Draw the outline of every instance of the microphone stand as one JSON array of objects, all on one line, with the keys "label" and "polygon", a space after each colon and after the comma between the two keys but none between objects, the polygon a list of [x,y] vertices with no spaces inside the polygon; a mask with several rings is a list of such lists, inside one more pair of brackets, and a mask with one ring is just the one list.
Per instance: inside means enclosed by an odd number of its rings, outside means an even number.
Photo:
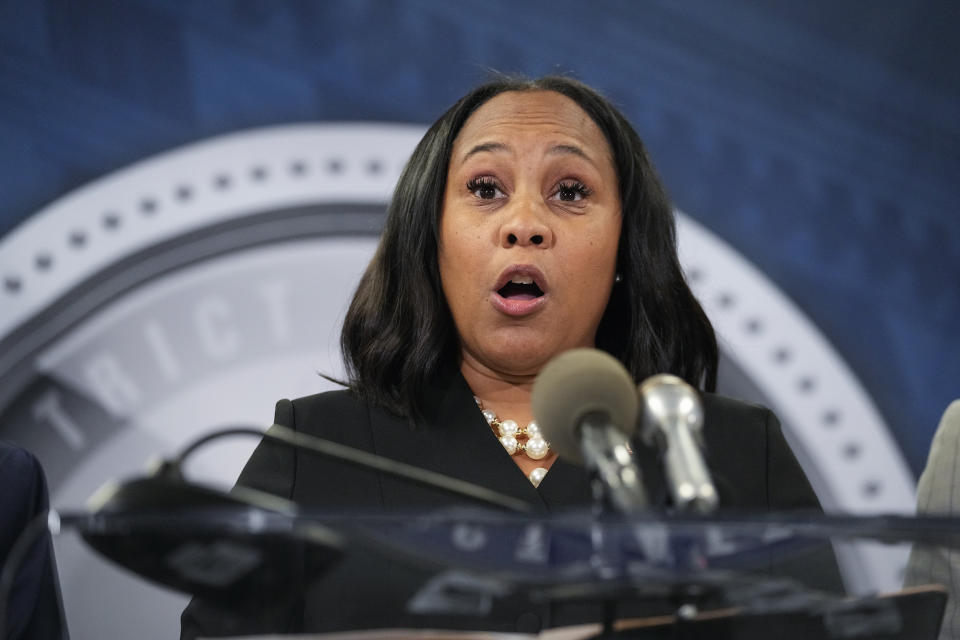
[{"label": "microphone stand", "polygon": [[[621,535],[619,531],[604,526],[604,522],[611,516],[636,514],[649,508],[646,491],[641,478],[632,468],[624,466],[617,456],[632,456],[625,446],[611,441],[609,430],[605,429],[603,415],[588,413],[582,419],[580,428],[582,446],[585,453],[584,457],[592,471],[593,514],[591,532],[592,551],[591,564],[597,575],[607,581],[623,574],[619,540],[610,538]],[[617,604],[615,595],[602,599],[602,630],[599,639],[615,637],[613,626],[617,616]]]},{"label": "microphone stand", "polygon": [[[288,517],[296,516],[296,505],[277,496],[242,487],[228,493],[187,481],[182,471],[185,461],[199,449],[214,440],[233,435],[254,436],[297,449],[421,484],[474,501],[516,513],[530,513],[531,507],[526,502],[471,483],[317,437],[297,432],[285,426],[274,424],[265,432],[251,427],[230,427],[217,430],[195,439],[170,460],[162,460],[149,475],[118,484],[110,481],[91,496],[91,502],[97,505],[92,515],[127,516],[174,509],[187,509],[203,507],[264,510]],[[59,514],[52,509],[32,519],[17,538],[0,572],[0,637],[5,637],[8,603],[18,569],[39,538],[48,531],[59,529]],[[96,545],[92,539],[86,539],[89,544],[122,566],[127,566],[117,559],[125,554],[110,545]],[[337,539],[330,537],[325,539],[326,544],[336,547]]]},{"label": "microphone stand", "polygon": [[469,482],[431,471],[321,438],[301,433],[282,425],[272,424],[265,433],[255,428],[237,427],[220,429],[199,438],[183,449],[175,459],[161,464],[161,471],[166,474],[174,474],[182,480],[180,470],[185,460],[198,449],[213,440],[232,435],[253,435],[311,453],[367,469],[378,471],[506,510],[521,513],[530,513],[531,506],[525,502]]}]

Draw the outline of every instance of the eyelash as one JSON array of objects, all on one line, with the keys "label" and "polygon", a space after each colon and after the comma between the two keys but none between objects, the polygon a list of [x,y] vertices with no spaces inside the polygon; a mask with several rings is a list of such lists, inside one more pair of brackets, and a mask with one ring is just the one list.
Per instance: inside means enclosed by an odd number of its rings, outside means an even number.
[{"label": "eyelash", "polygon": [[[496,180],[488,176],[482,176],[469,180],[466,185],[468,192],[474,194],[481,189],[492,189],[502,191],[501,187]],[[480,198],[483,199],[492,199],[490,198]]]},{"label": "eyelash", "polygon": [[579,195],[581,199],[586,198],[592,194],[592,190],[582,183],[582,182],[574,180],[575,181],[560,181],[555,188],[555,194],[558,194],[563,191],[573,191],[575,195]]},{"label": "eyelash", "polygon": [[[557,195],[564,191],[573,192],[575,196],[579,196],[581,199],[586,198],[592,194],[592,190],[581,182],[576,180],[570,181],[559,181],[554,190],[554,194]],[[502,191],[501,187],[496,180],[488,176],[483,176],[469,180],[466,185],[468,192],[476,195],[476,192],[482,189],[492,189]],[[562,200],[566,202],[574,202],[577,200]],[[483,199],[493,199],[491,198],[480,198]]]}]

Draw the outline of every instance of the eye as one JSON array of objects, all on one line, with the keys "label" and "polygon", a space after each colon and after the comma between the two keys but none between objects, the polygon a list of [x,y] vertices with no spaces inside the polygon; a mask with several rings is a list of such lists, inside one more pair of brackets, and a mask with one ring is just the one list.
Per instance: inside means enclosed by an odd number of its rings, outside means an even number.
[{"label": "eye", "polygon": [[478,198],[485,200],[489,200],[504,197],[504,194],[497,182],[491,177],[486,176],[472,179],[466,185],[468,191]]},{"label": "eye", "polygon": [[588,187],[581,182],[577,181],[562,181],[555,187],[554,197],[561,201],[570,202],[574,202],[579,201],[589,196],[592,192]]}]

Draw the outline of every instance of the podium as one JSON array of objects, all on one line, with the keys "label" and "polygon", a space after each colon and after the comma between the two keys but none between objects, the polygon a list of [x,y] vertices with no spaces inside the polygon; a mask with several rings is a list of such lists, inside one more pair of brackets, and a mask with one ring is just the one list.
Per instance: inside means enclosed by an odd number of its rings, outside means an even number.
[{"label": "podium", "polygon": [[822,591],[770,569],[782,560],[793,560],[821,549],[833,539],[869,539],[889,542],[912,541],[956,547],[960,538],[960,518],[933,518],[828,516],[821,514],[722,513],[712,517],[651,514],[623,517],[576,511],[543,518],[476,509],[437,512],[377,513],[298,510],[279,505],[241,506],[228,500],[196,509],[161,505],[147,511],[61,514],[62,527],[76,531],[98,552],[146,579],[197,596],[191,607],[199,638],[209,624],[221,635],[275,634],[291,631],[304,637],[617,638],[936,638],[947,595],[942,587],[917,588],[883,596],[856,599]]}]

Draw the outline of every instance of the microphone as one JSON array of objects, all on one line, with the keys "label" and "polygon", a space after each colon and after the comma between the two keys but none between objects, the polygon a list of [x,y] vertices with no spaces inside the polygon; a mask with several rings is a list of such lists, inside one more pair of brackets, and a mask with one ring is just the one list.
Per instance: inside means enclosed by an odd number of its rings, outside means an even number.
[{"label": "microphone", "polygon": [[636,427],[638,404],[634,382],[622,364],[609,354],[595,349],[574,349],[561,354],[550,361],[538,376],[533,386],[531,402],[533,413],[547,440],[560,456],[586,466],[600,483],[609,502],[618,510],[627,513],[647,508],[647,498],[640,471],[629,448],[629,439]]},{"label": "microphone", "polygon": [[108,481],[88,501],[90,512],[78,520],[85,542],[110,560],[158,584],[215,601],[256,602],[293,588],[291,578],[304,572],[305,557],[309,563],[309,574],[320,575],[346,554],[350,541],[341,533],[322,523],[297,520],[298,506],[289,500],[239,485],[229,492],[188,481],[181,471],[185,460],[201,447],[224,436],[253,436],[306,452],[439,489],[462,498],[520,513],[529,512],[529,505],[520,500],[471,483],[273,424],[267,432],[243,426],[216,430],[191,442],[172,460],[159,460],[151,474],[122,482]]},{"label": "microphone", "polygon": [[681,511],[711,512],[717,507],[718,499],[716,489],[702,454],[702,439],[703,409],[697,392],[683,380],[673,375],[659,374],[646,379],[638,388],[642,414],[641,437],[646,444],[656,446],[663,455],[666,479],[675,507]]},{"label": "microphone", "polygon": [[77,527],[85,542],[107,559],[155,583],[211,601],[256,604],[268,598],[292,596],[298,577],[308,568],[315,576],[323,573],[339,561],[348,548],[344,535],[318,522],[296,522],[297,508],[292,502],[245,487],[237,487],[230,493],[184,480],[176,466],[164,461],[153,474],[124,482],[106,482],[88,501],[88,514],[63,516],[64,521]]}]

